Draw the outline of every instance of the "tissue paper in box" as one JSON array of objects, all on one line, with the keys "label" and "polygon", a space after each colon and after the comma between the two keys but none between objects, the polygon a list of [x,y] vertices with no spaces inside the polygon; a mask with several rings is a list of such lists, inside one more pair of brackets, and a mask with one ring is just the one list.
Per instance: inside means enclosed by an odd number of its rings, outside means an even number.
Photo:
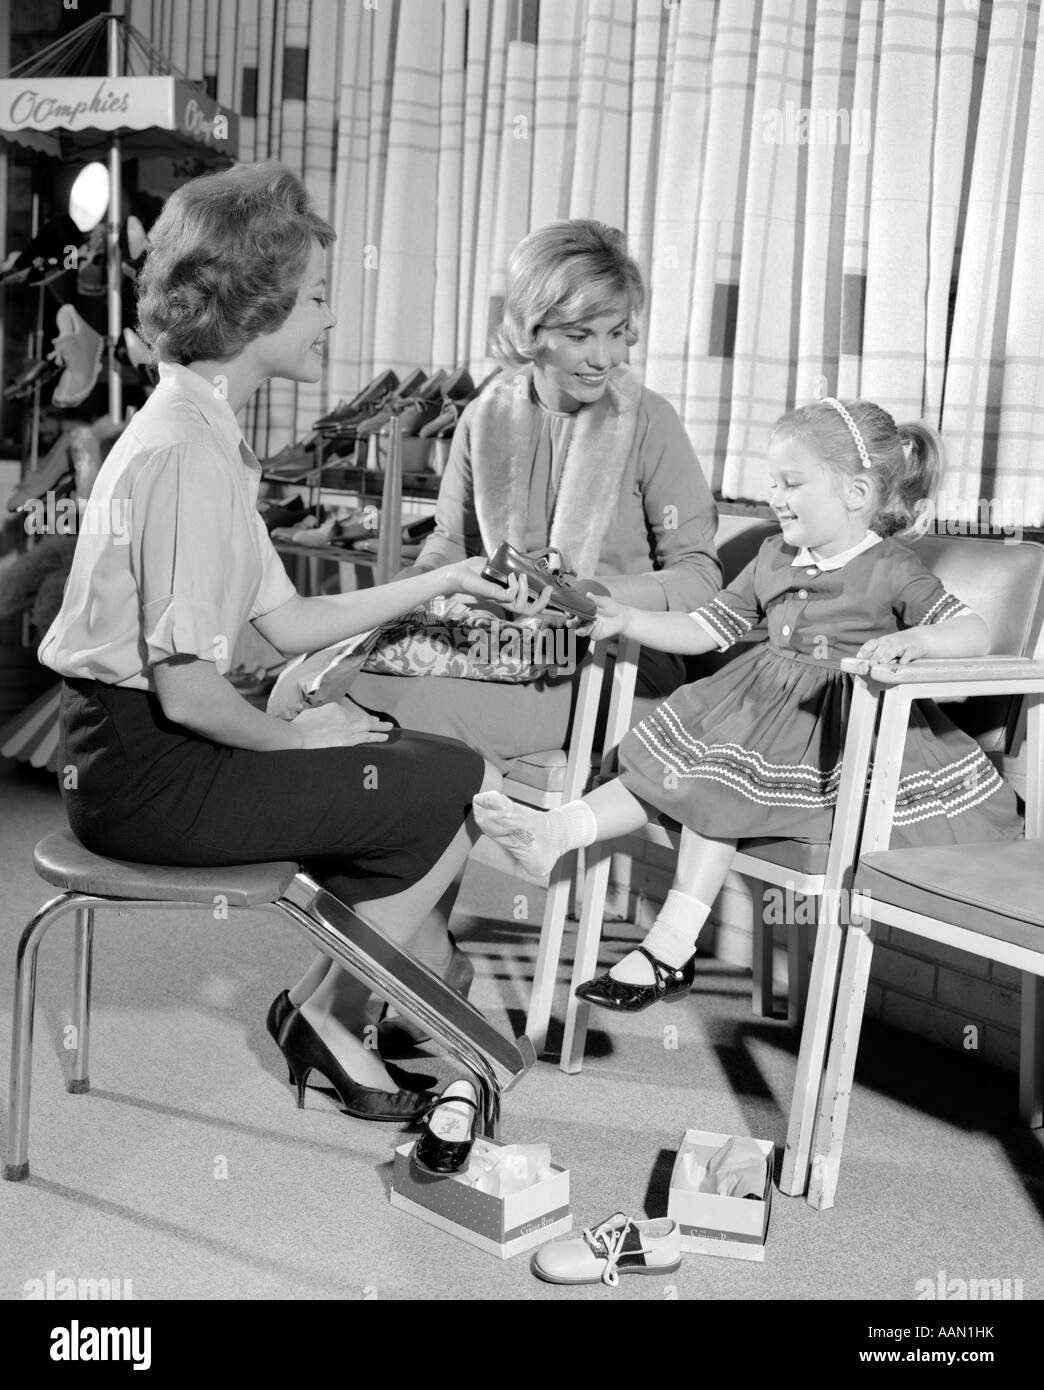
[{"label": "tissue paper in box", "polygon": [[[504,1260],[570,1231],[572,1223],[569,1207],[569,1172],[552,1164],[550,1176],[522,1190],[498,1196],[467,1185],[453,1177],[434,1178],[412,1171],[409,1160],[413,1142],[397,1147],[392,1178],[391,1204]],[[495,1160],[501,1147],[477,1137],[472,1148],[473,1159]]]},{"label": "tissue paper in box", "polygon": [[775,1146],[770,1140],[743,1140],[765,1156],[766,1164],[765,1189],[760,1200],[690,1190],[683,1186],[681,1177],[685,1153],[691,1150],[704,1167],[731,1136],[722,1133],[686,1130],[672,1174],[667,1214],[678,1221],[681,1233],[681,1246],[684,1251],[763,1262],[770,1214]]}]

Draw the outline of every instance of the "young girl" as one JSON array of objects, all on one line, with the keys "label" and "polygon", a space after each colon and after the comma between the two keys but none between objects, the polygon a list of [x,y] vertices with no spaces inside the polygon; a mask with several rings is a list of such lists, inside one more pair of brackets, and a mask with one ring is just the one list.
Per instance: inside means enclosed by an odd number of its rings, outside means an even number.
[{"label": "young girl", "polygon": [[[851,656],[880,663],[986,654],[991,643],[985,623],[955,598],[893,534],[917,534],[920,511],[935,489],[942,457],[938,436],[923,424],[896,425],[890,414],[871,402],[826,399],[786,414],[775,427],[768,451],[770,502],[782,526],[735,581],[708,604],[691,613],[648,613],[599,597],[593,637],[623,635],[660,650],[690,654],[726,649],[765,618],[768,637],[715,675],[681,688],[625,737],[619,748],[620,775],[578,801],[542,814],[491,790],[474,797],[476,823],[532,876],[543,877],[566,851],[631,833],[662,813],[682,823],[683,831],[674,885],[646,940],[608,972],[578,988],[578,997],[608,1009],[632,1011],[686,996],[694,977],[695,941],[727,874],[739,839],[746,837],[828,839],[839,785],[846,716],[846,684],[839,662]],[[1016,839],[1021,830],[1013,796],[977,744],[957,729],[928,701],[914,705],[896,804],[894,845]]]}]

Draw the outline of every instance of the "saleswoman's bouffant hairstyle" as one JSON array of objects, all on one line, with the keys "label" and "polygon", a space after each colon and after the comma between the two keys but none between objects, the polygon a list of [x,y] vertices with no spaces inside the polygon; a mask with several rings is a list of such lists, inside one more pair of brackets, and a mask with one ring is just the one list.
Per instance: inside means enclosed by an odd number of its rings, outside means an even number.
[{"label": "saleswoman's bouffant hairstyle", "polygon": [[538,358],[543,344],[543,330],[575,324],[611,311],[622,297],[627,304],[627,345],[637,342],[636,322],[644,304],[645,292],[639,267],[628,253],[623,233],[602,223],[583,219],[553,222],[531,233],[514,249],[509,261],[509,279],[501,322],[494,336],[493,353],[501,360],[516,367]]},{"label": "saleswoman's bouffant hairstyle", "polygon": [[140,332],[160,360],[184,364],[199,360],[228,360],[255,338],[277,331],[293,309],[314,238],[326,249],[336,238],[332,227],[318,215],[303,184],[290,170],[275,162],[258,162],[203,176],[184,184],[169,198],[149,234],[150,248],[137,284]]},{"label": "saleswoman's bouffant hairstyle", "polygon": [[876,504],[868,526],[880,536],[915,536],[926,531],[934,514],[933,503],[943,464],[943,443],[937,431],[925,421],[898,424],[884,408],[866,400],[848,399],[838,402],[851,420],[867,453],[868,468],[852,430],[837,406],[826,399],[791,411],[774,424],[772,438],[795,438],[827,465],[852,477],[867,476],[874,490]]}]

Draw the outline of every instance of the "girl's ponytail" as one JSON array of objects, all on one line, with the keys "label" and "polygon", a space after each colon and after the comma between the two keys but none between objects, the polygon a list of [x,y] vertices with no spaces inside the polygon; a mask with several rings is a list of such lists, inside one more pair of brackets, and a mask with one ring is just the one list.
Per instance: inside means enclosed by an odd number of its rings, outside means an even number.
[{"label": "girl's ponytail", "polygon": [[889,496],[883,499],[881,511],[887,516],[892,535],[920,536],[930,529],[935,515],[934,501],[941,477],[943,462],[943,442],[934,427],[923,420],[897,425],[897,432],[902,446],[903,462],[892,478]]}]

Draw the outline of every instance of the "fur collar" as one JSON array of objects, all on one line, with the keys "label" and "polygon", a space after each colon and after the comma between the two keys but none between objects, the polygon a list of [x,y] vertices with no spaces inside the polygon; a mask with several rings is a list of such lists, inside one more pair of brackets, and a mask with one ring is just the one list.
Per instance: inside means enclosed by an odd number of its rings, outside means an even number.
[{"label": "fur collar", "polygon": [[[602,399],[578,411],[561,477],[549,542],[560,549],[579,576],[593,576],[603,544],[619,504],[620,490],[637,428],[642,386],[636,371],[622,364],[611,372]],[[541,425],[541,410],[531,399],[532,366],[518,372],[498,377],[477,401],[471,422],[471,456],[476,515],[487,556],[503,539],[523,548],[532,464]]]}]

